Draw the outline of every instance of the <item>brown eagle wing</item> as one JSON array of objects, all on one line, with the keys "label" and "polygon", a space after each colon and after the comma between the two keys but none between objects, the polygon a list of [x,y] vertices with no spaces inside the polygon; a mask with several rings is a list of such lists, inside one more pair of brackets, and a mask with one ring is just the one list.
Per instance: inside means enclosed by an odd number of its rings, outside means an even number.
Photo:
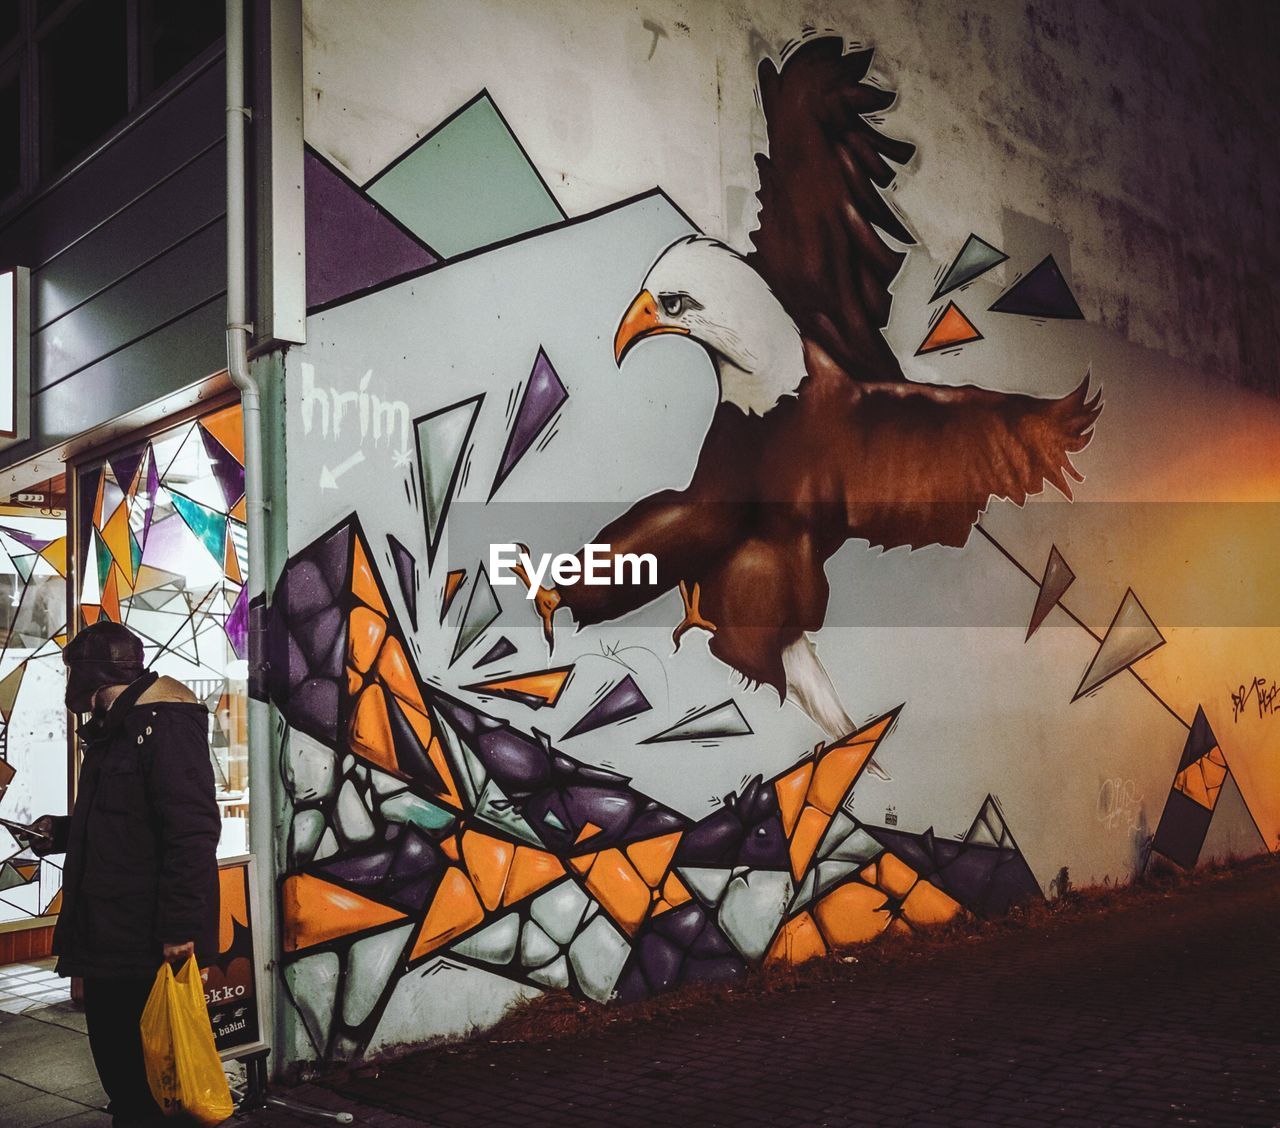
[{"label": "brown eagle wing", "polygon": [[1070,479],[1082,481],[1069,456],[1087,447],[1102,407],[1100,391],[1090,397],[1088,375],[1075,390],[1056,400],[1002,393],[970,386],[950,387],[909,383],[860,386],[854,400],[852,440],[845,472],[848,536],[866,538],[873,546],[918,548],[933,544],[963,547],[973,525],[992,497],[1007,499],[1019,505],[1051,483],[1070,500]]},{"label": "brown eagle wing", "polygon": [[902,380],[901,369],[881,332],[888,320],[892,298],[888,289],[905,256],[884,243],[880,230],[906,245],[915,241],[880,193],[896,176],[888,161],[901,165],[914,155],[914,146],[882,135],[864,116],[889,108],[896,96],[863,81],[873,56],[871,49],[846,54],[842,38],[826,36],[807,40],[785,58],[780,70],[767,58],[758,67],[759,90],[766,119],[769,154],[757,154],[759,227],[750,237],[755,249],[746,259],[764,277],[806,338],[820,345],[850,377],[864,381]]}]

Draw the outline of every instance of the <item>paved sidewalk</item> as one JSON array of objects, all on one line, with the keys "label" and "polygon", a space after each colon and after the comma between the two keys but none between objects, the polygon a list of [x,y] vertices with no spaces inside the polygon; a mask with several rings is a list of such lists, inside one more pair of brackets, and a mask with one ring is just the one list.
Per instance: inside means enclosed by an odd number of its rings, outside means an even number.
[{"label": "paved sidewalk", "polygon": [[[1280,864],[1271,860],[1163,893],[1140,892],[1106,911],[1080,910],[1028,926],[833,969],[828,982],[704,1003],[648,1020],[537,1044],[478,1043],[420,1053],[367,1076],[299,1090],[302,1100],[355,1111],[357,1123],[386,1128],[411,1126],[547,1126],[838,1125],[1280,1125]],[[253,1118],[263,1128],[303,1123],[294,1117],[273,1113]]]},{"label": "paved sidewalk", "polygon": [[69,1000],[69,981],[57,977],[52,970],[53,959],[0,967],[0,1125],[4,1128],[33,1128],[51,1124],[63,1128],[108,1128],[111,1119],[101,1110],[106,1102],[89,1053],[83,1012]]}]

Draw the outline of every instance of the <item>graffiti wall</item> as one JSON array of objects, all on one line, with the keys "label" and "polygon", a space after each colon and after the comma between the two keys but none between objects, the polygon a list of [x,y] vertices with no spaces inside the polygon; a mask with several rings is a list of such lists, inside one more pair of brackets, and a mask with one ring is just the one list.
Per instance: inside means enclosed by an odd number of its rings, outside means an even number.
[{"label": "graffiti wall", "polygon": [[[718,128],[754,152],[755,221],[740,240],[666,189],[667,171],[701,160],[715,179],[716,156],[659,143],[631,192],[583,209],[560,143],[545,158],[518,134],[489,90],[414,114],[419,136],[376,159],[339,152],[307,127],[309,340],[286,356],[288,555],[267,607],[271,699],[278,710],[285,819],[280,934],[294,1060],[341,1059],[472,1031],[542,990],[566,990],[599,1003],[628,1000],[970,915],[997,914],[1060,886],[1129,877],[1158,857],[1177,865],[1280,846],[1280,798],[1270,676],[1280,652],[1259,553],[1276,487],[1280,409],[1129,344],[1101,325],[1071,271],[1072,231],[965,223],[926,241],[898,190],[930,156],[865,47],[797,27],[785,48],[737,33],[755,56],[758,109],[726,110]],[[591,135],[591,163],[626,137]]]}]

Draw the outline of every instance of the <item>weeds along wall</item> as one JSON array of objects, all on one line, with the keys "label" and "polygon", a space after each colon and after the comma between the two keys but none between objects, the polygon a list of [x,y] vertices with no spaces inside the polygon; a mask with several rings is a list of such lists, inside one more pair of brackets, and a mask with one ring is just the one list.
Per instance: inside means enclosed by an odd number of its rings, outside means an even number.
[{"label": "weeds along wall", "polygon": [[[307,343],[284,357],[289,553],[269,601],[270,694],[282,721],[281,963],[292,1062],[348,1059],[484,1029],[520,1000],[558,989],[607,1005],[932,924],[1164,865],[1275,849],[1280,841],[1277,590],[1270,576],[1280,475],[1280,405],[1254,360],[1277,336],[1254,287],[1276,276],[1277,240],[1257,193],[1277,184],[1275,159],[1247,129],[1217,127],[1260,95],[1246,54],[1206,108],[1207,74],[1248,39],[1186,4],[1181,37],[1096,5],[698,3],[489,3],[306,6]],[[652,563],[653,572],[587,585],[574,573],[590,543]],[[540,582],[494,557],[500,551],[561,560]]]}]

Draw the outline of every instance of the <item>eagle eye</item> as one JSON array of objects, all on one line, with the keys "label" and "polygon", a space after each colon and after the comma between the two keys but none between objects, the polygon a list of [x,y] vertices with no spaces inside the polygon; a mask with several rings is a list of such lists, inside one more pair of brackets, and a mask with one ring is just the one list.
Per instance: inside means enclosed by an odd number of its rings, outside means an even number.
[{"label": "eagle eye", "polygon": [[686,304],[684,295],[680,294],[664,293],[659,296],[659,300],[666,314],[671,317],[677,317],[684,312]]}]

